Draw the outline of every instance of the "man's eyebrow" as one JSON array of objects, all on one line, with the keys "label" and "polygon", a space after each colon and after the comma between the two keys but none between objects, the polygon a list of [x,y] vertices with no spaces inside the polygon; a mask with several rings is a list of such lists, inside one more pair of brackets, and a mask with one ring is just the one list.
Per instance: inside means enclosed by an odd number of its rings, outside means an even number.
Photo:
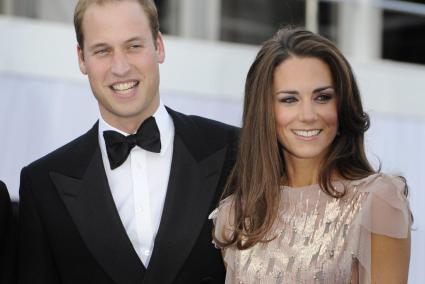
[{"label": "man's eyebrow", "polygon": [[90,45],[88,49],[91,51],[95,50],[96,49],[102,47],[104,47],[109,46],[105,43],[99,43],[95,44],[91,46]]},{"label": "man's eyebrow", "polygon": [[[92,51],[98,48],[105,47],[109,46],[108,45],[107,43],[101,42],[88,47],[89,50]],[[146,39],[139,37],[133,37],[123,42],[126,44],[131,43],[129,42],[139,41],[143,43],[147,40]]]},{"label": "man's eyebrow", "polygon": [[135,41],[139,41],[144,42],[147,40],[145,38],[137,37],[133,37],[129,39],[124,42],[127,43]]}]

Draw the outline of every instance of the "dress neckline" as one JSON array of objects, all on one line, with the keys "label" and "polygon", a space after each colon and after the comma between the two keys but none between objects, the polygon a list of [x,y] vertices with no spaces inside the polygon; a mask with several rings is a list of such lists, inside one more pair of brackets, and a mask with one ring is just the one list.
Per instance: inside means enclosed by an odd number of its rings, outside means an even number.
[{"label": "dress neckline", "polygon": [[[316,190],[321,190],[320,186],[317,182],[316,184],[307,185],[298,187],[294,187],[285,185],[281,185],[280,188],[283,190],[289,191],[300,192]],[[343,191],[346,186],[350,183],[350,180],[340,179],[342,180],[338,180],[332,181],[332,184],[336,190],[340,190]]]}]

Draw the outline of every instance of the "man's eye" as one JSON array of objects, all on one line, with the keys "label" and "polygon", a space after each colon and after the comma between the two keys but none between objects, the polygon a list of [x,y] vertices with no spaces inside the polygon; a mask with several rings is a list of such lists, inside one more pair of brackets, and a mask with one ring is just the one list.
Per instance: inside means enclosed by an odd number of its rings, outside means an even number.
[{"label": "man's eye", "polygon": [[94,53],[97,55],[102,55],[107,54],[108,50],[106,49],[99,49],[101,50],[96,50]]},{"label": "man's eye", "polygon": [[136,44],[133,45],[132,46],[131,44],[130,49],[132,49],[132,50],[141,48],[143,46]]}]

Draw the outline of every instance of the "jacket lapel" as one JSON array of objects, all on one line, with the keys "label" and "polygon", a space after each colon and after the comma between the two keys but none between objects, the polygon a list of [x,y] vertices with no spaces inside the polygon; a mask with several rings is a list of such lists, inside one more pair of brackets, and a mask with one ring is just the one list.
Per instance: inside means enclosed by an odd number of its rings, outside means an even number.
[{"label": "jacket lapel", "polygon": [[50,175],[64,203],[89,250],[110,277],[118,284],[141,283],[144,276],[145,268],[134,250],[122,224],[110,191],[103,165],[100,149],[97,141],[97,127],[94,127],[96,131],[96,135],[90,134],[96,138],[93,142],[95,146],[91,154],[87,153],[80,156],[82,160],[87,159],[87,167],[82,177],[75,177],[65,173],[51,172]]},{"label": "jacket lapel", "polygon": [[[165,284],[172,283],[178,272],[183,265],[196,241],[200,232],[206,221],[216,193],[216,189],[225,156],[226,148],[223,148],[199,161],[193,155],[190,144],[186,143],[182,137],[184,127],[170,110],[169,111],[173,118],[176,131],[174,141],[173,155],[169,183],[160,225],[155,241],[153,253],[143,283],[161,283]],[[203,142],[199,139],[195,139],[198,144]]]}]

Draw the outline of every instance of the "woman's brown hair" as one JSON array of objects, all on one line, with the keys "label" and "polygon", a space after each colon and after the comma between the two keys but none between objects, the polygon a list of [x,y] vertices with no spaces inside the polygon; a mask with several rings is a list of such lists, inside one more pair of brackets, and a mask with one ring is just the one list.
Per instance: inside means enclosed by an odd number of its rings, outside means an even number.
[{"label": "woman's brown hair", "polygon": [[260,242],[268,241],[268,235],[277,216],[279,204],[281,185],[288,182],[281,146],[278,141],[275,124],[274,110],[273,79],[274,71],[282,62],[291,57],[312,57],[320,59],[328,65],[331,71],[335,91],[337,98],[338,126],[338,134],[330,147],[327,157],[322,163],[318,180],[321,187],[324,192],[334,197],[340,197],[345,194],[335,191],[331,184],[331,176],[336,173],[343,178],[352,180],[366,177],[374,172],[365,155],[364,142],[364,133],[369,127],[369,117],[363,110],[359,90],[349,63],[333,43],[321,36],[300,28],[285,27],[281,29],[269,40],[264,43],[249,70],[246,80],[242,127],[236,163],[229,177],[223,197],[233,194],[233,200],[234,220],[229,220],[234,227],[233,235],[223,243],[217,241],[219,245],[226,246],[235,244],[238,249],[246,249]]}]

